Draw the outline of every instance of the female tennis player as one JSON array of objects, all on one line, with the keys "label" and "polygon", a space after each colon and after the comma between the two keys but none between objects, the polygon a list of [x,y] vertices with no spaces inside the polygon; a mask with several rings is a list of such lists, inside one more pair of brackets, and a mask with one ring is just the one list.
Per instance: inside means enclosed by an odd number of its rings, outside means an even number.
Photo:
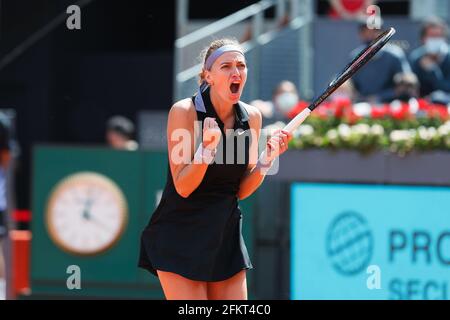
[{"label": "female tennis player", "polygon": [[[291,134],[283,130],[275,131],[265,145],[265,150],[258,158],[258,142],[262,121],[260,112],[254,107],[239,101],[247,79],[247,66],[243,51],[236,40],[220,39],[212,42],[204,52],[204,63],[200,78],[201,84],[197,94],[192,97],[176,102],[170,109],[167,128],[169,167],[166,185],[159,204],[142,234],[139,266],[158,276],[167,299],[247,299],[246,270],[253,268],[241,233],[243,217],[237,202],[251,195],[261,184],[274,159],[287,150]],[[180,161],[180,148],[187,151],[187,161]],[[179,147],[189,137],[188,148]],[[196,130],[196,122],[201,124],[202,129]],[[200,133],[197,140],[196,131]]]}]

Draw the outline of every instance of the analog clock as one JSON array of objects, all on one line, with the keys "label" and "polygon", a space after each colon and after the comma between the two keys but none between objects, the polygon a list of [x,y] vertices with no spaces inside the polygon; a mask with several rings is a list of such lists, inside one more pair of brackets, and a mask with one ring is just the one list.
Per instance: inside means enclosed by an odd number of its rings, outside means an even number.
[{"label": "analog clock", "polygon": [[50,194],[47,204],[46,217],[46,224],[50,237],[60,248],[69,253],[79,255],[93,255],[106,251],[117,243],[125,229],[128,219],[128,211],[125,197],[117,184],[104,175],[92,172],[80,172],[67,177],[57,184]]}]

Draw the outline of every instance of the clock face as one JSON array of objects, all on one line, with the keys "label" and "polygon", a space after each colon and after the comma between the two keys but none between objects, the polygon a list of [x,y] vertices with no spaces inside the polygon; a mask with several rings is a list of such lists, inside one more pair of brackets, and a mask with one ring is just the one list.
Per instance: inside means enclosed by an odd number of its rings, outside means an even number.
[{"label": "clock face", "polygon": [[109,249],[119,240],[127,224],[128,216],[125,197],[119,187],[108,177],[92,172],[82,172],[67,177],[60,182],[51,193],[48,203],[46,215],[46,223],[51,239],[63,250],[72,254],[87,255],[97,254]]}]

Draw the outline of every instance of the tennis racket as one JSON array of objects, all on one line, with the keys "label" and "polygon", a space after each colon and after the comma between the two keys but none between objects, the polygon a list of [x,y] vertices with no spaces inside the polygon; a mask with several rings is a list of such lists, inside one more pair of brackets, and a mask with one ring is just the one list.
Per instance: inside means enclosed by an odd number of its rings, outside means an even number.
[{"label": "tennis racket", "polygon": [[395,29],[391,27],[390,29],[385,31],[374,40],[351,61],[344,69],[328,86],[323,93],[314,100],[310,105],[297,115],[282,129],[291,133],[308,117],[310,113],[338,88],[353,75],[375,55],[392,37],[395,33]]}]

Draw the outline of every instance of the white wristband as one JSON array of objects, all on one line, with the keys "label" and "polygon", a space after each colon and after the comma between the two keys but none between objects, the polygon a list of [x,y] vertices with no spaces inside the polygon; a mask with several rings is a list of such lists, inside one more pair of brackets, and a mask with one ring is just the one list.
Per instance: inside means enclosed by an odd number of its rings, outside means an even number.
[{"label": "white wristband", "polygon": [[207,148],[203,148],[203,143],[200,143],[200,144],[194,156],[194,163],[198,164],[202,163],[211,164],[214,160],[215,155],[216,153],[216,149],[212,150]]},{"label": "white wristband", "polygon": [[256,167],[257,168],[259,168],[260,172],[265,175],[271,168],[273,164],[274,160],[273,158],[271,161],[269,161],[267,160],[265,151],[263,151],[260,156],[257,162]]}]

